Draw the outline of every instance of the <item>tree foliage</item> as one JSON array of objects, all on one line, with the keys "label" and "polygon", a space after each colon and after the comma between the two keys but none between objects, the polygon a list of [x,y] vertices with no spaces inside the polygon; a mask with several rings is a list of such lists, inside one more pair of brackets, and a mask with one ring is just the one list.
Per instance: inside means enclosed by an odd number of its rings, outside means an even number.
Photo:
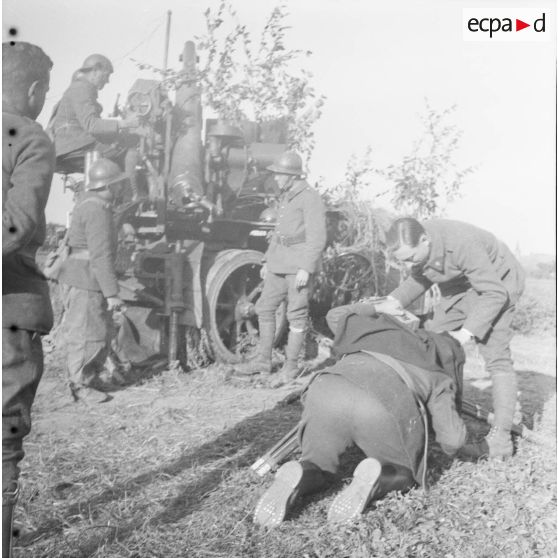
[{"label": "tree foliage", "polygon": [[283,118],[287,121],[290,147],[308,155],[314,147],[313,124],[319,119],[325,98],[317,93],[312,84],[313,74],[304,68],[295,69],[302,60],[310,56],[311,52],[288,48],[285,43],[288,27],[285,22],[289,14],[283,1],[272,10],[258,39],[254,40],[246,26],[239,23],[237,14],[229,0],[221,0],[216,10],[209,8],[205,11],[206,33],[197,39],[201,62],[200,82],[206,103],[221,117],[234,120],[253,119],[260,122]]},{"label": "tree foliage", "polygon": [[414,143],[410,154],[406,155],[400,163],[390,165],[384,169],[378,171],[393,187],[393,205],[398,212],[422,219],[442,215],[449,204],[460,195],[460,190],[466,176],[473,171],[473,167],[458,168],[455,158],[462,134],[461,130],[448,120],[457,107],[454,106],[440,111],[432,108],[426,100],[426,114],[422,116],[423,130],[419,138]]},{"label": "tree foliage", "polygon": [[288,11],[284,2],[280,2],[271,12],[259,37],[255,39],[247,27],[240,22],[231,0],[221,0],[215,9],[207,8],[204,13],[206,29],[203,35],[196,37],[197,47],[200,60],[199,67],[195,75],[188,75],[183,71],[163,70],[144,63],[137,63],[141,69],[149,69],[164,76],[164,85],[170,89],[176,89],[186,81],[195,80],[200,86],[204,106],[214,111],[218,118],[235,121],[252,120],[261,123],[280,119],[286,122],[289,147],[309,156],[314,146],[313,124],[320,118],[325,97],[316,91],[313,85],[313,74],[303,67],[303,61],[311,56],[311,52],[297,49],[289,49],[286,45]]}]

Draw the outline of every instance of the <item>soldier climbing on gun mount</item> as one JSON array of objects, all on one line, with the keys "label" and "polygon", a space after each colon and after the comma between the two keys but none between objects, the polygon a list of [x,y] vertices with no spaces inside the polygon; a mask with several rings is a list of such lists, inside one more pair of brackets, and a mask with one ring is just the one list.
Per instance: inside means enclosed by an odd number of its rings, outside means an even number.
[{"label": "soldier climbing on gun mount", "polygon": [[511,357],[510,342],[513,334],[511,324],[517,302],[524,288],[524,271],[507,246],[491,233],[466,223],[440,219],[421,223],[412,218],[402,218],[394,222],[386,236],[387,248],[394,258],[409,269],[411,275],[394,290],[383,304],[383,311],[396,311],[409,305],[434,284],[438,284],[441,294],[441,302],[435,307],[432,319],[426,322],[425,327],[434,332],[446,331],[462,344],[476,342],[492,380],[492,394],[494,413],[494,423],[488,435],[480,444],[465,446],[464,453],[476,457],[505,458],[512,455],[513,447],[510,433],[517,400],[517,385]]},{"label": "soldier climbing on gun mount", "polygon": [[111,398],[106,392],[116,387],[110,379],[103,378],[105,361],[108,353],[112,331],[111,312],[123,308],[123,303],[118,296],[119,290],[115,268],[117,237],[113,216],[112,203],[120,194],[126,177],[115,162],[101,158],[91,165],[84,192],[80,194],[74,208],[68,234],[69,255],[60,271],[59,280],[63,287],[65,312],[61,333],[67,353],[67,371],[71,392],[76,401],[81,400],[92,403],[101,403]]},{"label": "soldier climbing on gun mount", "polygon": [[11,557],[13,511],[18,495],[19,463],[23,457],[23,440],[31,429],[31,409],[37,388],[43,372],[43,355],[41,336],[50,331],[53,318],[47,282],[35,263],[35,253],[45,240],[46,226],[44,212],[50,190],[54,166],[54,147],[41,126],[34,121],[42,110],[49,84],[52,61],[39,47],[25,42],[11,41],[2,45],[2,98],[3,104],[2,127],[3,136],[2,163],[2,269],[2,485],[2,557]]},{"label": "soldier climbing on gun mount", "polygon": [[326,225],[324,204],[319,194],[302,178],[304,174],[301,157],[295,151],[286,151],[267,169],[273,173],[280,190],[280,196],[275,229],[264,257],[261,273],[264,283],[262,294],[256,305],[260,337],[257,357],[252,361],[237,367],[237,374],[268,376],[272,370],[272,350],[276,329],[276,311],[283,300],[287,299],[287,315],[289,330],[285,362],[277,378],[276,383],[288,382],[298,376],[298,358],[305,339],[308,320],[309,293],[312,276],[318,269],[326,242]]},{"label": "soldier climbing on gun mount", "polygon": [[86,58],[82,65],[73,75],[70,85],[54,108],[48,126],[48,130],[55,144],[57,161],[57,166],[64,167],[64,161],[77,158],[92,150],[98,151],[102,157],[108,158],[121,164],[134,186],[135,174],[135,167],[138,161],[137,145],[138,137],[129,131],[139,126],[138,118],[134,115],[121,119],[101,119],[102,107],[97,101],[98,93],[108,82],[114,70],[111,62],[105,55],[93,54]]}]

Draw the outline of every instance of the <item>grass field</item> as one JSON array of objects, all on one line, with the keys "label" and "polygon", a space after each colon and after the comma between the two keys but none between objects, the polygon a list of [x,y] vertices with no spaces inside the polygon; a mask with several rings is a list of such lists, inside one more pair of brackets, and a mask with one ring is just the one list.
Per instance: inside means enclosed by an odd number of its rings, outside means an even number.
[{"label": "grass field", "polygon": [[[555,338],[552,326],[515,337],[513,349],[519,380],[524,421],[547,441],[540,445],[518,440],[515,458],[505,462],[475,463],[448,459],[434,443],[429,452],[430,491],[415,489],[404,495],[394,493],[373,504],[359,521],[348,527],[331,528],[325,522],[328,506],[340,486],[347,482],[360,456],[357,450],[349,452],[344,461],[342,481],[325,493],[305,500],[279,529],[269,532],[254,525],[250,518],[258,497],[273,479],[254,476],[248,466],[298,421],[301,405],[288,396],[293,386],[273,390],[262,386],[233,386],[225,367],[215,366],[185,374],[170,370],[117,393],[112,401],[94,407],[73,403],[64,382],[61,351],[56,349],[46,355],[46,372],[35,402],[33,431],[26,442],[22,474],[22,494],[17,513],[20,535],[15,557],[38,558],[264,557],[289,558],[441,557],[445,558],[556,557],[556,429]],[[489,406],[490,394],[482,368],[473,354],[467,367],[466,397]],[[552,283],[530,283],[528,291],[546,308],[551,302]],[[472,419],[467,421],[471,438],[480,438],[488,428]]]}]

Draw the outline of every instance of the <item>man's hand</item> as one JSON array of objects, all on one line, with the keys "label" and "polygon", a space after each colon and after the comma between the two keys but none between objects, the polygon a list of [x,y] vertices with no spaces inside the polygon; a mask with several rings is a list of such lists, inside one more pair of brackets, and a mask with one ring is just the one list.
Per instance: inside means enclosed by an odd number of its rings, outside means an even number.
[{"label": "man's hand", "polygon": [[138,117],[134,114],[132,113],[125,117],[124,119],[120,120],[118,125],[119,129],[123,130],[133,128],[138,128],[139,126],[139,121]]},{"label": "man's hand", "polygon": [[299,269],[296,274],[295,281],[295,287],[300,290],[301,289],[307,286],[309,280],[310,274],[309,272],[303,269]]},{"label": "man's hand", "polygon": [[260,276],[262,280],[265,280],[267,273],[267,265],[264,263],[261,268],[260,271]]},{"label": "man's hand", "polygon": [[122,300],[118,297],[108,297],[107,299],[107,303],[108,311],[119,311],[123,310],[125,306]]},{"label": "man's hand", "polygon": [[455,331],[449,331],[448,333],[462,345],[463,345],[474,340],[473,334],[466,329],[462,328]]},{"label": "man's hand", "polygon": [[400,301],[390,295],[388,295],[385,299],[377,302],[372,302],[374,305],[377,312],[396,316],[404,314],[404,309],[401,304]]}]

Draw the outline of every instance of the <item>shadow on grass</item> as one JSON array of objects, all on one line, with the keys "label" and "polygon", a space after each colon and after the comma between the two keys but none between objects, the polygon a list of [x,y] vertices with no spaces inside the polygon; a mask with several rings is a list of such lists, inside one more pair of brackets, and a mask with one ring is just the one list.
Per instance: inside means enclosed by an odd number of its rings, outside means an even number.
[{"label": "shadow on grass", "polygon": [[[100,515],[105,504],[124,498],[129,498],[151,484],[159,483],[162,477],[174,477],[189,469],[206,466],[208,470],[190,482],[180,484],[180,493],[162,502],[163,511],[147,521],[139,512],[133,518],[113,528],[104,528],[80,534],[79,546],[72,548],[70,556],[76,558],[94,555],[101,547],[116,541],[123,541],[147,526],[161,526],[175,523],[197,511],[203,506],[204,498],[219,487],[227,473],[248,467],[276,441],[293,428],[300,418],[300,403],[291,395],[271,409],[261,412],[246,419],[213,440],[187,451],[180,458],[120,483],[89,499],[72,504],[65,510],[64,517],[46,521],[32,532],[25,534],[19,541],[19,546],[28,547],[40,538],[49,537],[59,534],[78,517],[92,517]],[[518,375],[523,410],[526,424],[542,411],[545,400],[556,390],[555,378],[527,371],[520,371]],[[452,464],[453,459],[444,454],[436,443],[430,446],[428,461],[428,484],[433,485]],[[342,460],[340,474],[342,478],[350,477],[355,466],[364,456],[356,447],[346,453]],[[469,384],[465,387],[465,397],[487,408],[491,408],[491,390],[479,390]],[[304,499],[292,511],[292,517],[297,518],[308,504],[326,497],[339,489],[339,483],[335,483],[324,492]],[[486,434],[488,426],[474,419],[466,418],[467,425],[472,437],[478,439]]]},{"label": "shadow on grass", "polygon": [[[33,531],[25,534],[18,540],[18,546],[23,547],[29,546],[39,539],[61,533],[76,516],[95,516],[104,504],[123,498],[128,498],[148,485],[158,481],[163,476],[175,476],[190,468],[206,466],[214,462],[219,463],[201,477],[183,486],[180,495],[166,502],[164,511],[148,522],[153,525],[171,523],[194,512],[201,506],[204,496],[220,485],[226,472],[248,467],[275,442],[295,426],[300,417],[300,404],[280,402],[272,409],[263,411],[244,420],[212,441],[191,449],[178,459],[155,469],[145,472],[112,487],[93,497],[70,505],[65,511],[64,517],[49,520],[40,525]],[[146,525],[145,517],[138,517],[106,534],[85,541],[72,551],[72,558],[91,555],[96,549],[117,539],[121,540],[127,537],[135,530]]]},{"label": "shadow on grass", "polygon": [[[519,401],[523,418],[523,424],[532,430],[536,418],[542,415],[544,404],[552,395],[556,393],[556,378],[531,371],[526,370],[516,371],[519,396]],[[492,388],[480,389],[474,386],[474,382],[465,382],[465,398],[479,404],[486,409],[492,410]],[[482,430],[488,430],[488,427],[483,426]],[[474,423],[479,423],[479,421],[474,421]]]}]

